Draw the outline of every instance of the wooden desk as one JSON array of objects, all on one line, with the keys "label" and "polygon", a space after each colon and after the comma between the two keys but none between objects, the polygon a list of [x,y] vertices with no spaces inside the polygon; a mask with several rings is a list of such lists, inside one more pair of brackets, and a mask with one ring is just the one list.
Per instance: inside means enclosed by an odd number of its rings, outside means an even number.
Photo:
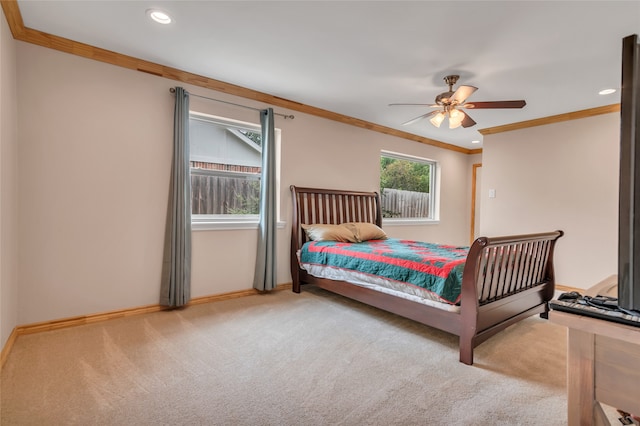
[{"label": "wooden desk", "polygon": [[550,311],[549,321],[568,327],[567,385],[568,391],[568,422],[569,426],[580,425],[610,425],[600,403],[640,416],[640,328],[574,314],[557,311]]}]

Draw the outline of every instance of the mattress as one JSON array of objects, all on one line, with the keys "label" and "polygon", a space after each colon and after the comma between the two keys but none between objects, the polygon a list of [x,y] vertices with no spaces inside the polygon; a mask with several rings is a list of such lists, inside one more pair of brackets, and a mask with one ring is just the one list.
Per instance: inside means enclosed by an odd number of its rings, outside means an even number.
[{"label": "mattress", "polygon": [[321,278],[344,281],[447,310],[456,311],[460,298],[463,270],[469,247],[461,247],[428,243],[409,240],[387,239],[385,240],[372,240],[360,243],[342,243],[331,241],[314,241],[305,243],[299,253],[300,264],[309,274]]},{"label": "mattress", "polygon": [[442,302],[428,292],[420,292],[413,289],[413,292],[409,291],[409,287],[400,285],[398,290],[398,283],[384,278],[347,270],[328,266],[301,263],[301,267],[314,277],[348,282],[348,283],[363,287],[433,307],[451,312],[460,312],[460,306]]}]

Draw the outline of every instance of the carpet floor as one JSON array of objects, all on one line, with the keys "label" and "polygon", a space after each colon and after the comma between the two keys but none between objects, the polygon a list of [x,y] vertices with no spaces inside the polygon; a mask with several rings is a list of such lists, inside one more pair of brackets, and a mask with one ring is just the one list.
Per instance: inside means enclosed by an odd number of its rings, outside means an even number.
[{"label": "carpet floor", "polygon": [[309,286],[300,294],[283,291],[222,301],[18,337],[1,374],[0,417],[2,425],[481,425],[566,425],[566,329],[535,316],[515,324],[477,347],[473,367],[459,363],[457,337]]}]

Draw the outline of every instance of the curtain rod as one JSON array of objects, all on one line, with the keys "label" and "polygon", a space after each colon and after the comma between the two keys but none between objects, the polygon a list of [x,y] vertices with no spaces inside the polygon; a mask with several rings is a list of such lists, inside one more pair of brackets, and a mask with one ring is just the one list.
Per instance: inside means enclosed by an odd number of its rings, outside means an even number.
[{"label": "curtain rod", "polygon": [[[188,95],[200,98],[214,101],[227,104],[236,106],[257,111],[262,111],[262,109],[248,106],[230,102],[212,98],[194,94],[190,93]],[[294,115],[288,115],[274,112],[275,115],[281,116],[286,119],[294,119]],[[175,93],[175,88],[171,87],[169,90],[171,93]]]}]

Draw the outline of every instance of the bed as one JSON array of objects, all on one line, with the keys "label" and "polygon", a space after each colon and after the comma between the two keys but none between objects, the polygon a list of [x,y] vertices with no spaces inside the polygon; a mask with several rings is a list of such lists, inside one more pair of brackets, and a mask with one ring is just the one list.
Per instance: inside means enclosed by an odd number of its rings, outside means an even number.
[{"label": "bed", "polygon": [[[563,235],[562,231],[521,235],[477,238],[470,247],[444,247],[453,252],[448,270],[458,276],[458,290],[443,296],[431,288],[415,291],[415,285],[402,285],[403,278],[379,276],[376,272],[351,270],[343,264],[338,266],[322,265],[318,259],[329,256],[319,252],[334,252],[342,256],[343,262],[352,262],[349,256],[370,259],[384,252],[392,252],[397,240],[380,238],[345,240],[338,239],[337,243],[309,240],[308,231],[320,225],[339,225],[340,232],[346,227],[356,235],[354,226],[381,230],[382,218],[379,195],[375,192],[349,191],[299,187],[291,185],[293,199],[291,241],[291,271],[293,292],[300,293],[302,284],[312,284],[324,289],[452,334],[459,336],[459,358],[462,363],[472,366],[474,348],[485,340],[518,321],[536,314],[546,318],[549,310],[547,302],[553,298],[555,288],[553,256],[556,241]],[[440,249],[420,245],[420,254]],[[363,243],[372,243],[372,248],[365,248]],[[407,293],[403,288],[413,289]]]}]

